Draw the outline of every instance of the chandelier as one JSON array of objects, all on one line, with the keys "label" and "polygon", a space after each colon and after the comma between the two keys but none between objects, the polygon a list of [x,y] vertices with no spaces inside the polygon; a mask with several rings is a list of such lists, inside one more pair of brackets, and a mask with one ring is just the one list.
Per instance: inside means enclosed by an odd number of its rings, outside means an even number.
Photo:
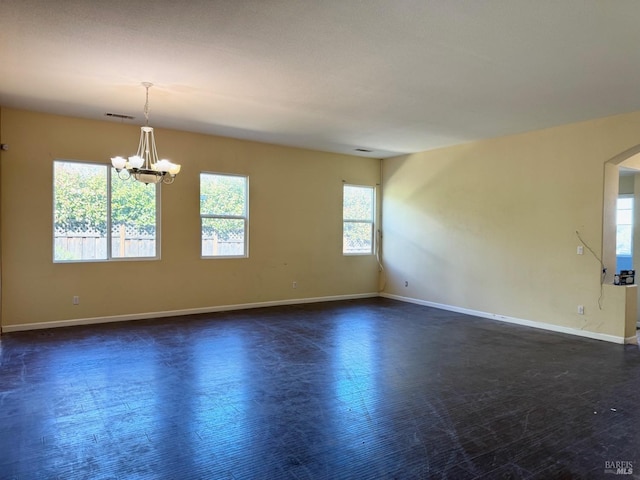
[{"label": "chandelier", "polygon": [[118,156],[111,158],[112,165],[118,173],[119,178],[124,180],[131,178],[146,184],[155,183],[161,183],[170,184],[174,182],[176,175],[180,172],[181,166],[173,163],[166,159],[158,160],[158,156],[155,143],[154,133],[154,129],[148,125],[149,121],[148,113],[149,111],[149,88],[154,84],[147,82],[141,83],[146,89],[146,102],[144,107],[145,121],[145,125],[141,127],[141,132],[139,144],[136,154],[125,159],[124,157]]}]

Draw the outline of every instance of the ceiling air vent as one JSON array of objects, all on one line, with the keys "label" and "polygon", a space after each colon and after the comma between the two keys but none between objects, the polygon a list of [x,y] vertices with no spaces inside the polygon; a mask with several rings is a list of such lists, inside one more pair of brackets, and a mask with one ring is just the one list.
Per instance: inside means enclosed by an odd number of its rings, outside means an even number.
[{"label": "ceiling air vent", "polygon": [[104,115],[108,117],[117,118],[123,120],[133,120],[135,117],[129,115],[113,113],[108,112]]}]

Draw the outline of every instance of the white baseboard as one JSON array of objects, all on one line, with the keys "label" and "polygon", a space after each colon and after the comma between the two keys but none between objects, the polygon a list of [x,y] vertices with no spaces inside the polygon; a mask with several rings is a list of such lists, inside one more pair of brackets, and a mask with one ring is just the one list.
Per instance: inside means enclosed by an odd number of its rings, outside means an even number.
[{"label": "white baseboard", "polygon": [[188,315],[279,306],[336,301],[366,298],[381,297],[397,300],[478,317],[486,318],[525,326],[620,344],[638,344],[638,338],[634,336],[626,338],[539,322],[463,308],[407,297],[385,293],[376,293],[371,293],[317,297],[238,304],[213,306],[167,311],[72,319],[35,323],[8,325],[2,326],[2,332],[6,333],[31,330],[96,324]]},{"label": "white baseboard", "polygon": [[637,337],[630,337],[626,338],[607,334],[593,332],[550,324],[490,313],[458,307],[396,295],[381,292],[379,296],[387,298],[434,308],[451,311],[467,315],[491,319],[514,324],[557,332],[620,344],[633,343],[638,343]]},{"label": "white baseboard", "polygon": [[377,297],[379,296],[377,292],[371,293],[318,297],[249,303],[243,304],[225,305],[156,312],[85,318],[72,319],[35,323],[8,325],[2,326],[2,332],[7,333],[21,331],[74,326],[127,321],[197,314],[268,307],[346,300]]}]

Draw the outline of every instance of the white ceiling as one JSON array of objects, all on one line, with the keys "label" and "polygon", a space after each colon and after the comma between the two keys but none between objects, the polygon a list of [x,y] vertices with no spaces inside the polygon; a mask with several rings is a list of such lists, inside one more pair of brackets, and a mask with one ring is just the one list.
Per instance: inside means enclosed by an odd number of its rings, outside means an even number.
[{"label": "white ceiling", "polygon": [[144,81],[155,83],[150,92],[150,125],[357,155],[356,148],[373,150],[363,155],[379,158],[621,113],[640,110],[640,0],[107,0],[0,0],[0,105],[104,120],[106,112],[136,116],[134,124],[143,123]]}]

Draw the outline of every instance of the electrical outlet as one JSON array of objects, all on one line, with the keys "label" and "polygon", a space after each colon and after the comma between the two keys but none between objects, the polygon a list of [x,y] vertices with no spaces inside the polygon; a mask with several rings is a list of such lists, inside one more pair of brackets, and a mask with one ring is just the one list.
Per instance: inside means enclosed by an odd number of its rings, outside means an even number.
[{"label": "electrical outlet", "polygon": [[72,301],[73,305],[79,305],[80,303],[80,301],[79,296],[73,296],[73,297]]},{"label": "electrical outlet", "polygon": [[295,289],[297,288],[297,281],[293,281],[292,284],[292,288]]},{"label": "electrical outlet", "polygon": [[583,315],[584,313],[584,306],[582,305],[578,305],[577,310],[578,314]]},{"label": "electrical outlet", "polygon": [[577,246],[577,254],[579,255],[583,255],[584,253],[584,247],[582,245],[578,245],[580,246]]}]

